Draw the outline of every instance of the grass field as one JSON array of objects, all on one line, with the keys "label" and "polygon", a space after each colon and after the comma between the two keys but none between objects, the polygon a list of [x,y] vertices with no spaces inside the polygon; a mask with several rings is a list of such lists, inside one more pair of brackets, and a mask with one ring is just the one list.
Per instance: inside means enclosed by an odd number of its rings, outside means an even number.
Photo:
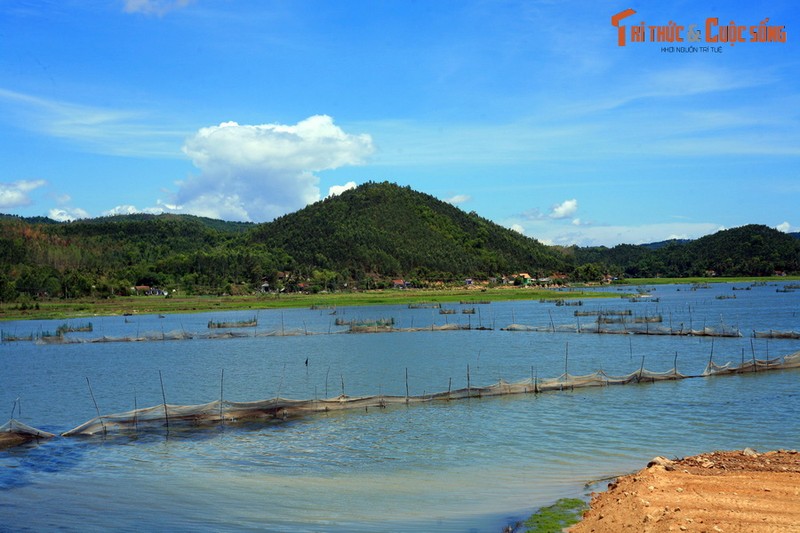
[{"label": "grass field", "polygon": [[441,303],[516,300],[563,299],[586,299],[610,296],[603,293],[578,289],[548,290],[516,287],[480,290],[472,289],[454,289],[422,290],[414,289],[316,294],[267,294],[236,296],[175,296],[167,298],[158,296],[135,296],[96,300],[42,300],[23,306],[11,303],[0,305],[0,320],[59,319],[130,314],[165,314],[228,310],[249,310],[309,307],[313,305],[324,306],[352,306],[418,303],[422,302]]},{"label": "grass field", "polygon": [[[165,314],[228,310],[247,310],[308,307],[313,305],[326,306],[353,306],[418,303],[423,302],[439,303],[520,300],[559,299],[584,299],[610,297],[619,297],[620,292],[602,292],[585,290],[578,285],[570,288],[555,290],[526,287],[415,289],[394,289],[358,292],[349,292],[314,294],[266,294],[235,296],[175,296],[168,298],[157,296],[136,296],[94,300],[87,299],[75,300],[41,300],[25,305],[10,303],[0,305],[0,320],[49,319],[60,319],[131,314]],[[627,280],[617,283],[619,289],[624,290],[624,286],[641,286],[670,284],[723,283],[748,283],[757,282],[780,283],[800,280],[800,276],[749,278],[652,278]]]}]

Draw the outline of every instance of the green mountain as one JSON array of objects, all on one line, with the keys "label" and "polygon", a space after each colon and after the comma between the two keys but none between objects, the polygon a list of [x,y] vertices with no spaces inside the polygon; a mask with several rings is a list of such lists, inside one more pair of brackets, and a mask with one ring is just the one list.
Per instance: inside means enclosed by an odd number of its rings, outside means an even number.
[{"label": "green mountain", "polygon": [[277,262],[273,255],[262,248],[244,246],[244,236],[256,225],[221,221],[186,215],[137,215],[116,216],[59,223],[49,220],[41,222],[17,217],[0,217],[0,300],[9,301],[22,294],[34,297],[42,295],[69,297],[73,296],[127,294],[134,285],[172,286],[192,292],[209,293],[222,292],[229,283],[259,283],[262,276],[283,266],[286,259],[282,255]]},{"label": "green mountain", "polygon": [[328,198],[256,228],[251,235],[252,242],[265,245],[269,249],[282,249],[299,264],[309,268],[334,270],[353,280],[368,274],[383,276],[449,280],[465,277],[483,278],[522,271],[544,275],[568,267],[563,254],[532,239],[498,225],[473,213],[467,213],[432,196],[390,183],[370,182],[335,197]]},{"label": "green mountain", "polygon": [[393,278],[421,284],[442,281],[459,281],[469,277],[480,279],[523,272],[540,277],[563,271],[577,280],[599,280],[605,274],[628,277],[656,277],[769,275],[777,271],[800,273],[800,238],[757,224],[727,230],[692,241],[668,241],[651,245],[580,248],[551,247],[430,196],[396,184],[370,182],[264,224],[229,222],[188,215],[123,215],[63,223],[43,217],[27,218],[0,214],[0,301],[23,301],[43,297],[109,296],[130,294],[134,286],[145,285],[200,294],[213,294],[256,291],[266,282],[270,289],[328,289],[390,286]]},{"label": "green mountain", "polygon": [[619,245],[612,248],[598,247],[573,249],[576,264],[595,263],[600,264],[606,270],[629,277],[682,277],[714,275],[719,276],[760,276],[771,275],[775,272],[800,273],[800,241],[792,235],[761,225],[748,225],[725,230],[691,241],[679,240],[669,241],[655,245]]}]

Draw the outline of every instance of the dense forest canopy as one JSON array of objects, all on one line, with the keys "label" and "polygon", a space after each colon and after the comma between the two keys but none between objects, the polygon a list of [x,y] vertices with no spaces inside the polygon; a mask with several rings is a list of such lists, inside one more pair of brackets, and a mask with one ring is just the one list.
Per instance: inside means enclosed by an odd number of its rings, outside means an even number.
[{"label": "dense forest canopy", "polygon": [[605,277],[658,277],[762,275],[800,272],[800,240],[765,226],[751,225],[719,232],[694,241],[670,241],[656,245],[579,248],[550,247],[430,196],[395,184],[370,182],[264,224],[229,222],[188,215],[123,215],[61,223],[42,217],[0,216],[0,301],[12,301],[38,298],[129,295],[142,285],[192,294],[212,294],[274,290],[334,290],[391,286],[394,278],[418,285],[434,282],[459,282],[466,278],[503,280],[523,271],[535,279],[562,273],[580,281],[598,281]]}]

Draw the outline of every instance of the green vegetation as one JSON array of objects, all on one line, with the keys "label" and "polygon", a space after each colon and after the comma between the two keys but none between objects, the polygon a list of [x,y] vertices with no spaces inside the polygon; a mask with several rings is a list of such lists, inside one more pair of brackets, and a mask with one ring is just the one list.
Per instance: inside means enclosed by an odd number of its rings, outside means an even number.
[{"label": "green vegetation", "polygon": [[[770,276],[777,272],[800,274],[800,239],[763,226],[751,225],[724,231],[693,241],[673,241],[644,246],[622,245],[611,248],[550,247],[430,196],[394,184],[370,182],[265,224],[227,222],[186,215],[126,215],[62,223],[40,217],[30,219],[0,214],[0,297],[2,316],[63,316],[64,308],[121,309],[142,308],[155,310],[192,307],[185,299],[197,296],[235,297],[250,295],[249,306],[262,306],[261,293],[270,305],[284,305],[277,300],[299,292],[310,294],[353,293],[398,288],[433,289],[463,287],[471,282],[485,289],[504,286],[549,286],[571,282],[596,283],[613,277],[627,279],[693,276],[705,280],[731,276]],[[160,303],[140,300],[146,294]]]},{"label": "green vegetation", "polygon": [[559,500],[554,504],[550,506],[541,508],[524,522],[524,525],[526,533],[559,533],[565,528],[580,521],[583,511],[587,509],[587,505],[583,500],[571,498],[565,498]]},{"label": "green vegetation", "polygon": [[620,245],[614,247],[572,248],[575,264],[582,265],[591,263],[599,265],[603,271],[625,278],[673,278],[702,277],[706,281],[715,277],[752,277],[771,276],[777,273],[795,274],[800,272],[800,239],[762,225],[748,225],[715,233],[693,241],[673,241],[644,246]]},{"label": "green vegetation", "polygon": [[251,235],[251,242],[266,245],[268,249],[283,249],[311,277],[317,272],[331,272],[338,275],[327,280],[329,288],[333,289],[349,279],[366,288],[378,278],[401,277],[417,285],[430,281],[459,282],[466,278],[486,279],[521,272],[540,277],[569,268],[566,257],[560,252],[472,213],[467,213],[434,197],[388,183],[368,183],[256,228]]},{"label": "green vegetation", "polygon": [[131,314],[158,314],[290,308],[305,307],[328,308],[369,305],[428,303],[455,303],[477,301],[489,301],[576,298],[582,299],[616,296],[608,293],[577,291],[560,291],[525,288],[499,288],[480,291],[461,289],[435,290],[377,290],[371,291],[310,294],[295,293],[221,296],[186,296],[163,298],[140,296],[106,299],[52,299],[44,301],[36,308],[21,309],[15,304],[0,304],[0,320],[41,319],[65,319],[69,318]]}]

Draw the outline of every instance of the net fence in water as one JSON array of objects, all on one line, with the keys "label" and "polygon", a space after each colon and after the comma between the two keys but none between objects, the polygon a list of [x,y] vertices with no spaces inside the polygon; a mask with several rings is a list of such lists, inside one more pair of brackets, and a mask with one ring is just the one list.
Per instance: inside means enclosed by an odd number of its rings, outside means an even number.
[{"label": "net fence in water", "polygon": [[705,369],[702,375],[707,376],[725,374],[734,374],[760,372],[778,369],[796,368],[800,368],[800,351],[789,355],[768,359],[757,359],[754,357],[750,359],[742,361],[739,365],[735,365],[731,362],[719,365],[710,360]]},{"label": "net fence in water", "polygon": [[516,332],[587,333],[592,334],[633,335],[652,335],[714,337],[742,337],[742,333],[738,328],[724,325],[695,329],[683,327],[674,327],[662,325],[654,325],[654,322],[644,319],[638,322],[597,321],[589,324],[552,324],[548,326],[536,326],[521,324],[510,324],[501,330],[506,331]]},{"label": "net fence in water", "polygon": [[54,434],[33,427],[25,424],[13,418],[0,427],[0,449],[16,446],[35,440],[42,439],[47,439],[55,437]]},{"label": "net fence in water", "polygon": [[[451,401],[519,394],[536,394],[545,392],[684,379],[800,368],[800,351],[788,355],[766,360],[753,358],[736,365],[730,362],[720,366],[710,360],[703,373],[696,376],[682,374],[674,367],[666,371],[658,372],[645,369],[643,365],[639,370],[623,375],[609,375],[601,370],[586,375],[573,375],[566,372],[555,378],[540,378],[534,375],[526,379],[514,382],[500,381],[489,386],[477,387],[469,385],[465,388],[415,396],[374,395],[370,396],[341,396],[325,399],[294,400],[279,397],[249,402],[235,402],[222,399],[199,405],[176,405],[163,403],[155,406],[114,414],[100,415],[62,434],[63,437],[115,434],[128,434],[163,429],[196,428],[250,422],[278,422],[326,412],[376,408],[381,409],[391,406]],[[15,420],[12,412],[12,419],[0,428],[0,450],[34,440],[51,438],[55,435]]]},{"label": "net fence in water", "polygon": [[278,397],[271,399],[248,402],[236,402],[220,400],[198,405],[177,405],[165,404],[121,413],[98,416],[62,434],[66,437],[80,435],[104,435],[108,433],[134,432],[157,428],[197,427],[253,421],[281,421],[326,412],[375,408],[381,409],[394,405],[403,405],[521,394],[534,394],[552,391],[574,390],[579,388],[634,384],[727,374],[768,371],[781,369],[800,368],[800,352],[769,360],[754,359],[735,366],[730,363],[720,365],[710,362],[701,376],[693,376],[680,373],[676,367],[662,372],[648,370],[643,367],[626,375],[612,376],[601,370],[585,375],[573,375],[566,372],[558,377],[541,379],[535,376],[516,382],[499,381],[489,386],[464,388],[416,396],[402,396],[380,395],[354,397],[343,395],[334,398],[322,399],[295,400]]}]

